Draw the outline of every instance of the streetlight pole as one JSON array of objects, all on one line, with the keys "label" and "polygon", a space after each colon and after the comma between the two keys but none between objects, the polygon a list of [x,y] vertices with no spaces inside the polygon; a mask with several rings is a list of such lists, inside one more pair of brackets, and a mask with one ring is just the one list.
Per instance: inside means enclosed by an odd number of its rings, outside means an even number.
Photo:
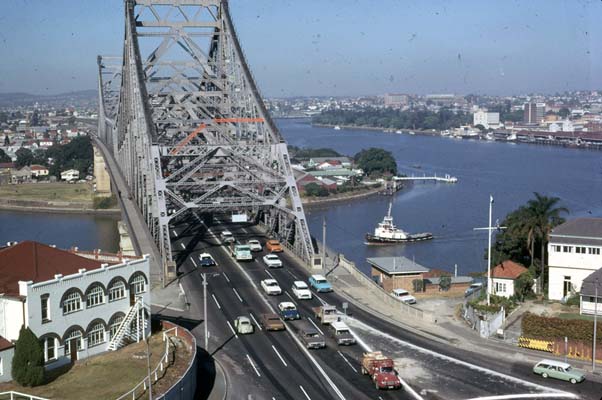
[{"label": "streetlight pole", "polygon": [[324,215],[323,220],[323,229],[322,248],[322,262],[323,270],[327,272],[326,261],[326,220]]},{"label": "streetlight pole", "polygon": [[596,352],[597,330],[597,325],[598,303],[598,278],[596,278],[595,281],[595,296],[594,301],[595,299],[594,316],[594,322],[593,343],[592,366],[592,373],[596,372],[595,371],[596,363]]},{"label": "streetlight pole", "polygon": [[202,273],[203,285],[203,306],[204,312],[203,316],[204,320],[203,324],[204,326],[204,341],[205,351],[208,351],[208,334],[207,301],[207,280],[206,273]]},{"label": "streetlight pole", "polygon": [[493,197],[494,196],[490,195],[489,210],[489,223],[488,227],[480,228],[473,228],[473,230],[488,230],[488,252],[487,285],[487,305],[490,305],[491,287],[491,261],[492,239],[492,234],[493,230],[501,230],[507,227],[502,227],[496,222],[496,226],[492,226],[492,208],[494,201]]}]

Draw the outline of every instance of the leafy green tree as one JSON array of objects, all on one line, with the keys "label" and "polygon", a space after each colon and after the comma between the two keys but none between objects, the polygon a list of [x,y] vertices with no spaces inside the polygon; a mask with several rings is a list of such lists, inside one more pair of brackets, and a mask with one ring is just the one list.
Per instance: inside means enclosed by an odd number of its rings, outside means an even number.
[{"label": "leafy green tree", "polygon": [[523,273],[515,280],[514,285],[515,296],[519,301],[523,301],[528,296],[533,293],[532,289],[533,283],[533,277],[532,272],[528,271]]},{"label": "leafy green tree", "polygon": [[307,196],[324,197],[328,196],[329,194],[328,190],[324,187],[313,182],[306,185],[305,186],[305,192]]},{"label": "leafy green tree", "polygon": [[450,289],[452,281],[451,280],[451,276],[447,275],[443,275],[442,277],[441,275],[439,282],[439,286],[440,290],[444,291],[448,291]]},{"label": "leafy green tree", "polygon": [[566,119],[570,114],[570,110],[568,108],[564,107],[559,110],[558,115],[564,119]]},{"label": "leafy green tree", "polygon": [[30,387],[42,384],[44,380],[44,357],[42,347],[37,337],[30,329],[23,326],[20,331],[18,339],[15,346],[14,356],[12,362],[12,378],[21,385]]},{"label": "leafy green tree", "polygon": [[388,174],[395,175],[397,172],[397,165],[392,153],[383,149],[375,148],[371,148],[369,149],[361,151],[354,156],[356,164],[368,175],[381,174]]},{"label": "leafy green tree", "polygon": [[33,157],[32,164],[37,164],[46,166],[48,164],[47,162],[46,151],[42,149],[36,149],[33,153]]},{"label": "leafy green tree", "polygon": [[31,165],[34,159],[32,151],[26,148],[22,148],[17,149],[16,154],[17,158],[15,164],[18,168],[22,168],[22,167]]},{"label": "leafy green tree", "polygon": [[10,157],[5,153],[3,149],[0,149],[0,163],[9,163],[12,161]]},{"label": "leafy green tree", "polygon": [[423,292],[424,290],[424,281],[421,279],[414,279],[412,282],[412,284],[414,292]]},{"label": "leafy green tree", "polygon": [[5,134],[4,141],[4,146],[9,146],[10,144],[10,140],[7,134]]}]

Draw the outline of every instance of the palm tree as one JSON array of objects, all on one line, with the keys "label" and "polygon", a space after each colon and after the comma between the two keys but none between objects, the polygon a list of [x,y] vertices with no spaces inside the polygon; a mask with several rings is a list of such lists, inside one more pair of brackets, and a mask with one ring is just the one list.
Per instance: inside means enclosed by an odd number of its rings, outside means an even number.
[{"label": "palm tree", "polygon": [[[558,225],[564,222],[564,218],[561,217],[561,213],[570,213],[566,207],[556,207],[560,201],[559,197],[548,197],[535,192],[535,199],[528,200],[527,207],[527,219],[524,226],[528,226],[531,233],[531,248],[534,248],[535,235],[539,238],[541,247],[540,255],[541,259],[540,263],[541,267],[541,286],[542,294],[544,289],[545,269],[546,262],[545,259],[545,250],[547,246],[548,236],[552,229]],[[535,256],[532,253],[532,258]]]}]

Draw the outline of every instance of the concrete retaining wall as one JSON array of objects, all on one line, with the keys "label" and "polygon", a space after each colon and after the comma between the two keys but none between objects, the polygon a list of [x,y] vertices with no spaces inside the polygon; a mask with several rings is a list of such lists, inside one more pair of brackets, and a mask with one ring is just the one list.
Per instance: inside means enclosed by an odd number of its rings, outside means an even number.
[{"label": "concrete retaining wall", "polygon": [[165,330],[177,327],[177,335],[190,349],[192,353],[192,359],[190,365],[183,375],[180,380],[176,383],[162,395],[155,397],[156,400],[193,400],[195,397],[197,382],[197,366],[198,362],[197,357],[197,346],[195,337],[186,329],[180,326],[167,321],[162,321],[163,330]]}]

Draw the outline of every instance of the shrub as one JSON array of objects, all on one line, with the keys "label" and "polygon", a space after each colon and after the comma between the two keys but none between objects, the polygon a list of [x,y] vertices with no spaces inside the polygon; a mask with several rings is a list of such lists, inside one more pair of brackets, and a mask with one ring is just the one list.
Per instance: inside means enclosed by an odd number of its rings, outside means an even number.
[{"label": "shrub", "polygon": [[451,286],[452,281],[451,280],[451,276],[447,275],[445,275],[440,277],[439,286],[441,291],[448,291]]},{"label": "shrub", "polygon": [[414,292],[423,292],[424,290],[424,281],[421,279],[414,279],[412,282]]},{"label": "shrub", "polygon": [[22,327],[17,341],[15,347],[14,357],[12,361],[12,373],[13,379],[21,385],[30,387],[42,384],[44,380],[44,359],[43,350],[37,337],[29,328]]},{"label": "shrub", "polygon": [[[559,318],[541,316],[529,313],[525,313],[522,319],[522,329],[523,335],[543,339],[556,339],[566,337],[576,340],[591,342],[593,338],[593,321],[576,319],[572,320],[567,320]],[[598,341],[602,341],[602,323],[597,326],[597,335]]]},{"label": "shrub", "polygon": [[93,205],[94,209],[107,209],[112,208],[117,206],[117,199],[115,195],[111,195],[110,197],[95,197],[93,200]]}]

